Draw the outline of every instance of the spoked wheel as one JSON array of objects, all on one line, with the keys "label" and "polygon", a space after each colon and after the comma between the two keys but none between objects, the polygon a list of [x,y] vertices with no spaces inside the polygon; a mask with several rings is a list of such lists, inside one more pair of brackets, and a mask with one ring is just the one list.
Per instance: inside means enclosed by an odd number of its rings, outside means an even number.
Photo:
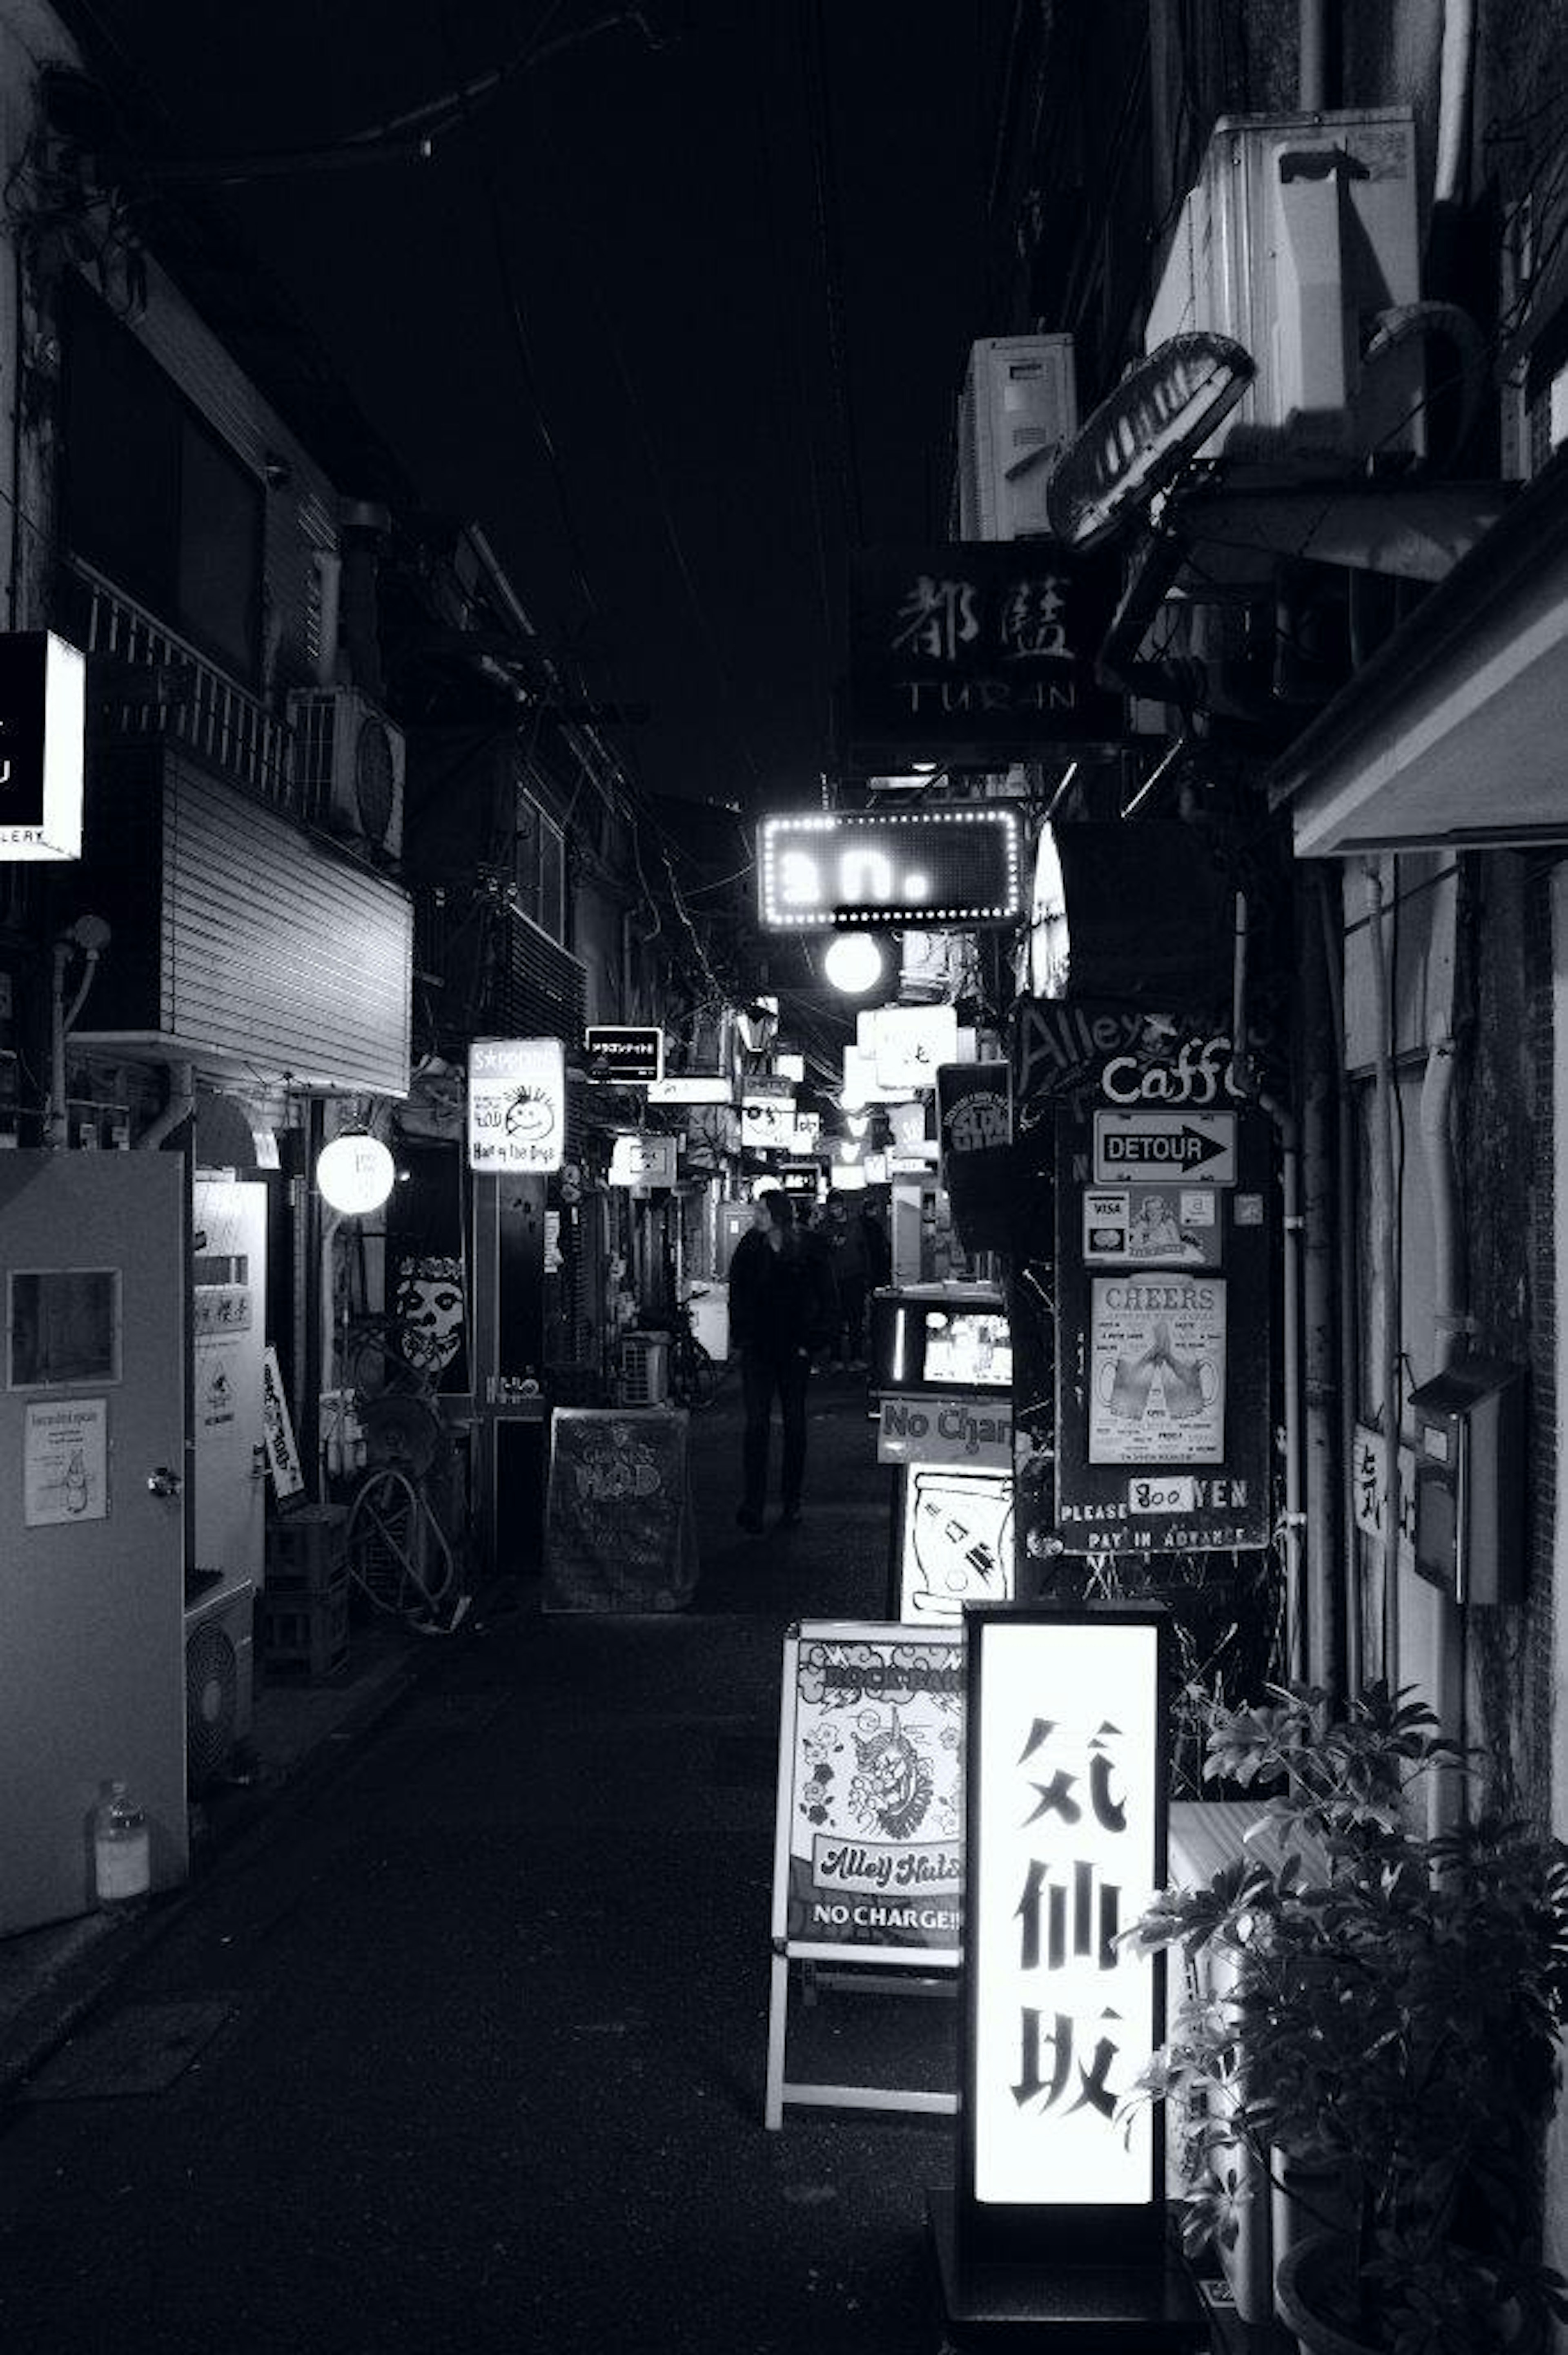
[{"label": "spoked wheel", "polygon": [[402,1615],[433,1612],[446,1595],[455,1575],[451,1556],[423,1497],[406,1474],[389,1466],[369,1473],[355,1495],[344,1532],[349,1573],[376,1608]]},{"label": "spoked wheel", "polygon": [[703,1409],[712,1401],[718,1388],[719,1369],[705,1345],[694,1340],[679,1355],[677,1384],[680,1402],[693,1409]]}]

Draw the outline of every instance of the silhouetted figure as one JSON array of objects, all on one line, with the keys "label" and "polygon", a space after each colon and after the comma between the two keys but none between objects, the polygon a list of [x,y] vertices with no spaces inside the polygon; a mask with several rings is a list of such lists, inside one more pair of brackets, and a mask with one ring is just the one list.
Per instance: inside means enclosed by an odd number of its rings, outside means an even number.
[{"label": "silhouetted figure", "polygon": [[886,1281],[890,1266],[890,1251],[881,1226],[862,1205],[852,1209],[840,1195],[829,1199],[825,1233],[838,1299],[839,1322],[833,1344],[841,1364],[852,1370],[863,1370],[865,1365],[865,1310],[869,1292]]},{"label": "silhouetted figure", "polygon": [[781,1423],[780,1523],[792,1526],[800,1518],[806,1446],[805,1402],[811,1357],[832,1343],[839,1313],[827,1248],[820,1236],[796,1224],[789,1198],[776,1190],[762,1195],[755,1209],[753,1225],[736,1245],[728,1269],[731,1337],[740,1351],[745,1422],[743,1438],[743,1498],[736,1518],[751,1534],[763,1529],[772,1401],[779,1399]]}]

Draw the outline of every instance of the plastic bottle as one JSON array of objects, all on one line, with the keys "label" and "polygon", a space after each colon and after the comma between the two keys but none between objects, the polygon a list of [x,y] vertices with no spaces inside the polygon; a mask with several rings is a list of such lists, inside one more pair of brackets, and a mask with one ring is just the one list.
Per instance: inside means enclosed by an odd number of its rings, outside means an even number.
[{"label": "plastic bottle", "polygon": [[100,1908],[111,1913],[126,1914],[141,1911],[150,1890],[150,1838],[145,1815],[122,1781],[111,1781],[94,1812],[93,1837],[96,1896]]}]

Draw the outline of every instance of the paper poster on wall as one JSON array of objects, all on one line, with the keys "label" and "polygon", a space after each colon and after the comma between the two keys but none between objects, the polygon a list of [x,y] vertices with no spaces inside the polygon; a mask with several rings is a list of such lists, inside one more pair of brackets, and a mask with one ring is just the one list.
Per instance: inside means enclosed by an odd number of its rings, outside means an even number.
[{"label": "paper poster on wall", "polygon": [[961,1629],[822,1623],[804,1625],[786,1642],[774,1898],[774,1934],[798,1951],[862,1960],[876,1950],[909,1960],[956,1960],[960,1938],[963,1677]]},{"label": "paper poster on wall", "polygon": [[1152,1274],[1095,1278],[1091,1284],[1088,1454],[1090,1464],[1216,1464],[1224,1461],[1225,1392],[1226,1286],[1223,1278],[1162,1277]]},{"label": "paper poster on wall", "polygon": [[1119,1188],[1086,1189],[1083,1211],[1083,1254],[1086,1264],[1108,1266],[1142,1263],[1218,1265],[1220,1255],[1219,1190],[1211,1187],[1176,1188],[1139,1184]]},{"label": "paper poster on wall", "polygon": [[34,1528],[107,1519],[107,1401],[100,1398],[28,1403],[24,1439],[24,1525]]},{"label": "paper poster on wall", "polygon": [[196,1369],[198,1411],[203,1428],[211,1429],[233,1423],[236,1416],[235,1348],[231,1344],[205,1344],[196,1351]]}]

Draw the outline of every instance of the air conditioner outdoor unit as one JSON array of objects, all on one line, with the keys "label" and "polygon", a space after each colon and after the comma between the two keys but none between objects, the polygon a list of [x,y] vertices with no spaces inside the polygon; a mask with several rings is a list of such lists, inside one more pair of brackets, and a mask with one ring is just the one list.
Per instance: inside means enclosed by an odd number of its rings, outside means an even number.
[{"label": "air conditioner outdoor unit", "polygon": [[959,538],[962,540],[1006,540],[1050,532],[1044,491],[1053,465],[1078,426],[1073,337],[1067,334],[982,339],[973,344],[959,410]]},{"label": "air conditioner outdoor unit", "polygon": [[294,777],[306,819],[344,839],[363,844],[389,859],[401,856],[406,745],[402,735],[359,689],[296,690],[289,698],[289,717],[294,731]]},{"label": "air conditioner outdoor unit", "polygon": [[185,1618],[185,1657],[186,1700],[186,1771],[189,1788],[199,1790],[225,1769],[238,1743],[249,1737],[253,1720],[253,1630],[255,1583],[249,1579],[207,1595],[186,1608]]},{"label": "air conditioner outdoor unit", "polygon": [[1181,333],[1210,329],[1239,341],[1256,364],[1255,380],[1202,447],[1204,454],[1235,461],[1337,468],[1372,455],[1419,456],[1425,449],[1421,338],[1396,340],[1370,366],[1365,357],[1382,315],[1420,295],[1414,120],[1408,110],[1367,110],[1292,116],[1222,118],[1214,127],[1198,180],[1185,198],[1144,334],[1147,353]]}]

